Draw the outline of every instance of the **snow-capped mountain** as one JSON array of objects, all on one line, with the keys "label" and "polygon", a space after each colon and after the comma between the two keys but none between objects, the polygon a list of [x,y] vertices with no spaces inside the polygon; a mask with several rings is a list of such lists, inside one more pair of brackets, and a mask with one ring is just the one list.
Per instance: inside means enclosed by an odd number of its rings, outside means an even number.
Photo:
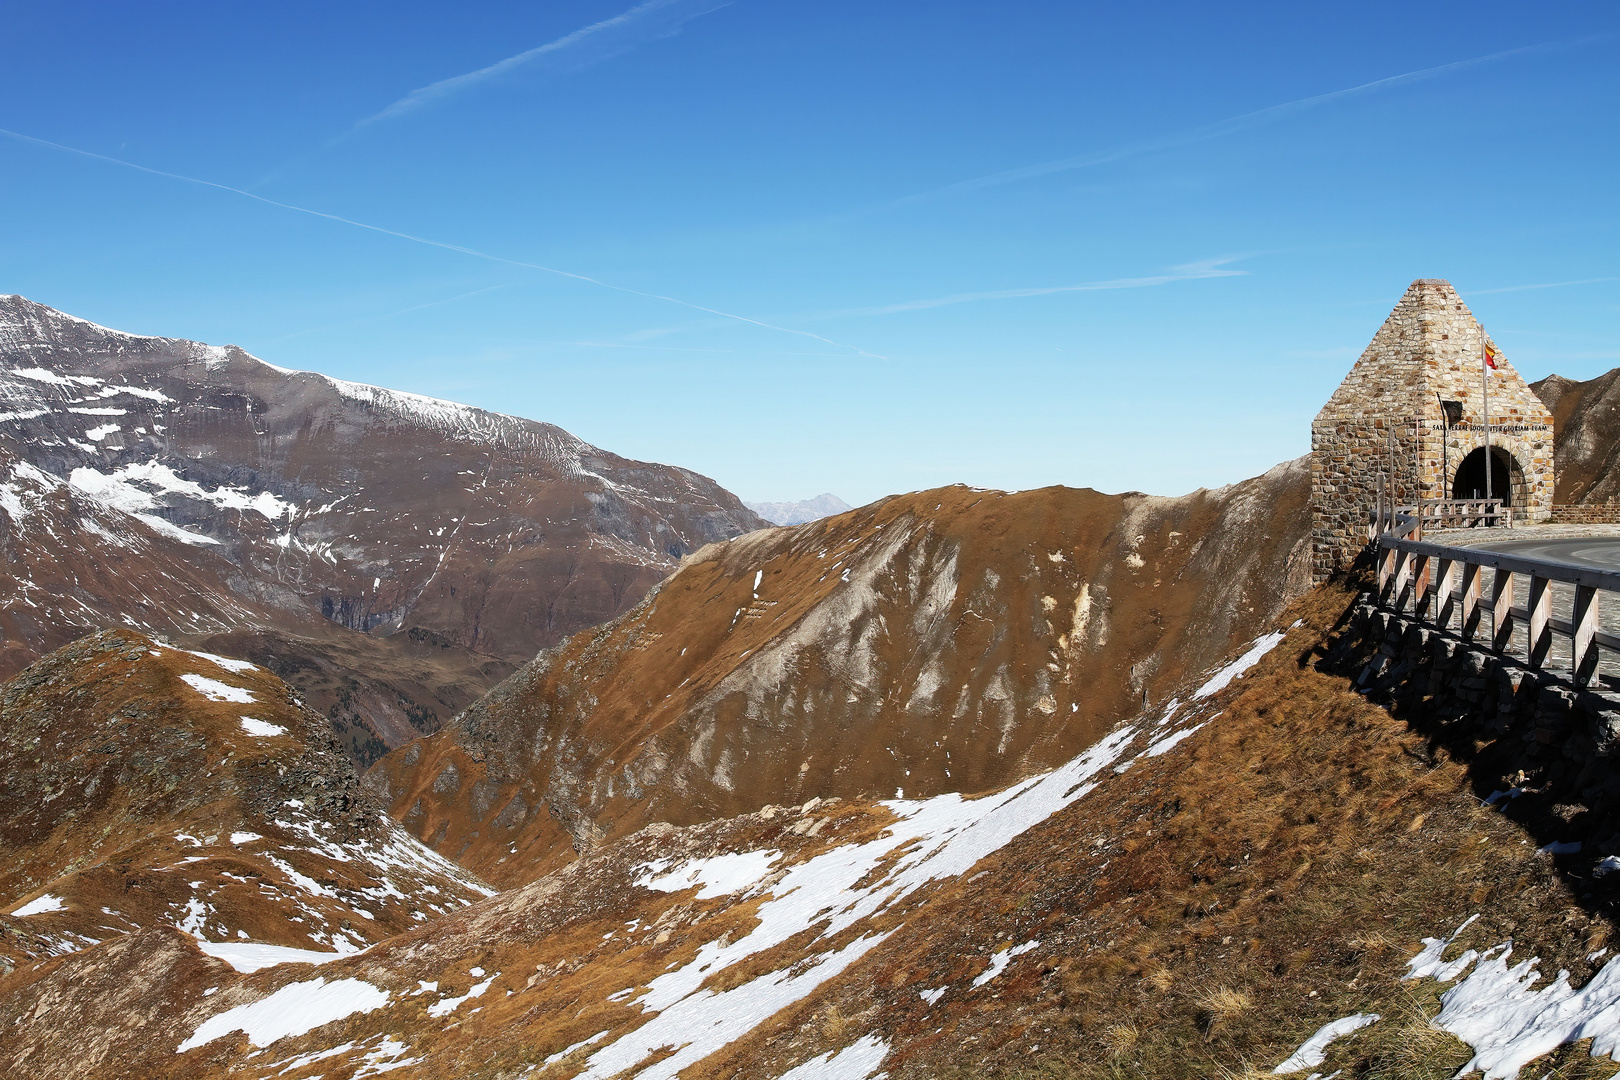
[{"label": "snow-capped mountain", "polygon": [[813,498],[794,502],[745,502],[747,507],[770,523],[780,526],[795,525],[849,511],[854,508],[832,493],[824,493]]},{"label": "snow-capped mountain", "polygon": [[[6,479],[0,512],[20,534],[23,487],[62,482],[66,498],[135,525],[227,582],[237,599],[302,620],[307,611],[362,634],[404,637],[426,653],[464,653],[464,670],[490,662],[494,677],[568,634],[624,612],[689,551],[764,524],[726,490],[689,470],[619,458],[548,424],[274,366],[235,348],[116,332],[15,296],[0,297],[0,438],[28,477]],[[356,718],[391,746],[415,729],[431,728],[489,684],[486,678],[450,705],[405,692],[392,726]],[[82,610],[58,597],[47,624],[81,633],[104,624],[103,610],[136,605],[137,596],[115,596]],[[12,618],[0,654],[2,675],[54,646]],[[140,627],[157,632],[186,632],[161,618],[164,608],[186,601],[183,590],[149,598],[160,617]],[[239,627],[260,630],[262,618]]]}]

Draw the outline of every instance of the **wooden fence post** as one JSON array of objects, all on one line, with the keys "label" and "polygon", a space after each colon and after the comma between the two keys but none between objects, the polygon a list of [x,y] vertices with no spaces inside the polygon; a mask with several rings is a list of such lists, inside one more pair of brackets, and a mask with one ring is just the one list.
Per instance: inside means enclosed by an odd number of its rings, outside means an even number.
[{"label": "wooden fence post", "polygon": [[1472,639],[1478,631],[1481,613],[1480,603],[1481,597],[1481,565],[1465,561],[1462,567],[1460,629],[1463,639]]},{"label": "wooden fence post", "polygon": [[1438,559],[1437,578],[1438,597],[1435,604],[1435,622],[1442,631],[1448,629],[1456,603],[1453,593],[1456,564],[1455,560],[1444,558]]},{"label": "wooden fence post", "polygon": [[1494,571],[1492,594],[1492,650],[1499,653],[1506,652],[1511,641],[1514,622],[1512,612],[1514,573],[1499,568]]},{"label": "wooden fence post", "polygon": [[1573,632],[1572,651],[1572,669],[1575,682],[1579,685],[1588,685],[1595,673],[1598,665],[1599,653],[1595,638],[1598,626],[1599,608],[1599,590],[1591,586],[1576,585],[1571,619]]},{"label": "wooden fence post", "polygon": [[1549,579],[1532,574],[1530,578],[1527,604],[1528,622],[1528,664],[1533,669],[1541,668],[1550,650],[1552,635],[1550,624],[1551,614],[1551,592]]},{"label": "wooden fence post", "polygon": [[1393,605],[1396,611],[1402,610],[1410,590],[1411,570],[1412,557],[1406,551],[1398,551],[1396,560],[1394,586],[1394,597]]}]

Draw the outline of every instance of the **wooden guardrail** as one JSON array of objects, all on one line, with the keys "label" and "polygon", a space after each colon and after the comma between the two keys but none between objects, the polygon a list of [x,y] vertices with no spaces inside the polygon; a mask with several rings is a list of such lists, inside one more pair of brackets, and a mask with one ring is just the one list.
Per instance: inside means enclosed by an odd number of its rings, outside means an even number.
[{"label": "wooden guardrail", "polygon": [[[1442,629],[1450,629],[1454,621],[1463,639],[1481,638],[1494,653],[1511,653],[1516,626],[1522,623],[1527,632],[1526,659],[1532,670],[1544,667],[1555,633],[1571,640],[1572,676],[1577,685],[1588,686],[1597,671],[1601,648],[1620,655],[1620,637],[1599,630],[1599,599],[1602,592],[1620,592],[1620,572],[1405,538],[1388,531],[1377,538],[1379,602],[1400,612],[1409,606],[1413,615]],[[1555,582],[1574,589],[1570,620],[1553,617],[1552,586]],[[1524,607],[1513,606],[1515,577],[1528,578],[1528,600]],[[1484,580],[1486,569],[1491,571],[1488,591]]]},{"label": "wooden guardrail", "polygon": [[1512,512],[1502,499],[1436,499],[1418,501],[1415,506],[1398,508],[1398,510],[1418,517],[1421,527],[1512,527]]},{"label": "wooden guardrail", "polygon": [[1502,500],[1468,499],[1447,499],[1421,500],[1414,504],[1397,506],[1386,502],[1380,493],[1374,507],[1369,528],[1369,539],[1375,540],[1389,532],[1405,538],[1419,539],[1424,529],[1439,528],[1512,527],[1512,510]]}]

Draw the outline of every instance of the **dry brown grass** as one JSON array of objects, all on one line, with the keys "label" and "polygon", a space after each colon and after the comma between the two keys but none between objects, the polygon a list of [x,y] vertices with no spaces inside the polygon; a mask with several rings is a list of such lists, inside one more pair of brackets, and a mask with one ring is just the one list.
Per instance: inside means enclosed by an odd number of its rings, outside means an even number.
[{"label": "dry brown grass", "polygon": [[1109,1058],[1118,1058],[1128,1055],[1136,1048],[1141,1036],[1140,1030],[1134,1023],[1125,1022],[1107,1025],[1101,1032],[1099,1042]]},{"label": "dry brown grass", "polygon": [[1218,1028],[1228,1025],[1249,1009],[1254,1004],[1254,996],[1250,991],[1221,986],[1216,986],[1200,991],[1195,999],[1199,1012],[1199,1018],[1207,1036],[1213,1037]]},{"label": "dry brown grass", "polygon": [[[981,1064],[894,1070],[896,1078],[927,1076],[1185,1080],[1264,1076],[1328,1020],[1360,1012],[1380,1012],[1385,1020],[1335,1042],[1321,1071],[1366,1080],[1451,1076],[1472,1054],[1458,1039],[1433,1027],[1440,988],[1399,982],[1422,937],[1446,934],[1470,914],[1486,909],[1468,938],[1476,947],[1513,937],[1548,968],[1567,967],[1581,980],[1587,943],[1606,940],[1607,923],[1583,916],[1569,887],[1512,820],[1480,806],[1468,768],[1385,711],[1351,692],[1345,679],[1315,671],[1312,635],[1298,631],[1230,693],[1220,718],[1156,765],[1137,766],[1009,853],[997,873],[1047,882],[1048,894],[1022,906],[1054,913],[1020,931],[1030,937],[1063,934],[1073,942],[1043,987],[1045,1005],[1025,1004],[1023,1014],[1048,1017],[1058,1035],[1041,1037],[1043,1060],[1036,1066],[1020,1051],[993,1052],[986,1022],[965,1011],[951,1015],[961,1032],[983,1033],[973,1049]],[[1323,591],[1306,598],[1295,612],[1322,634],[1349,598]],[[1002,927],[999,904],[979,910],[964,897],[962,910],[935,913],[940,925]],[[1533,1066],[1535,1075],[1588,1076],[1588,1060],[1566,1048]],[[1112,857],[1100,860],[1067,837],[1113,836]]]}]

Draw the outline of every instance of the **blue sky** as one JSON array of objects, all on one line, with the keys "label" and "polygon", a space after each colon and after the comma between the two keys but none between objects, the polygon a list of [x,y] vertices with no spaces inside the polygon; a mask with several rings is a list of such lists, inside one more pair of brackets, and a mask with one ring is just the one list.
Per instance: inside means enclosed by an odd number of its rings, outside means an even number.
[{"label": "blue sky", "polygon": [[1413,277],[1450,278],[1525,376],[1591,377],[1620,364],[1620,8],[1611,3],[1258,4],[912,3],[682,0],[500,4],[59,4],[14,0],[6,5],[7,63],[1,66],[0,288],[121,329],[239,345],[268,360],[552,421],[613,452],[695,468],[749,499],[798,499],[829,490],[856,504],[890,493],[956,482],[1013,489],[1055,484],[1171,494],[1236,481],[1308,450],[1308,422]]}]

